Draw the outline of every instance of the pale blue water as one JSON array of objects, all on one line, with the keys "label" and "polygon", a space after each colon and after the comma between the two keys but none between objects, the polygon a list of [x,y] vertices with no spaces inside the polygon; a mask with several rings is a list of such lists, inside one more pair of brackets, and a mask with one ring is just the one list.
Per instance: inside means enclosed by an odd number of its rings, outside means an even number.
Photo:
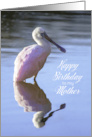
[{"label": "pale blue water", "polygon": [[[80,13],[58,12],[57,13],[53,12],[2,12],[2,30],[1,53],[1,135],[4,136],[91,136],[91,19],[90,12]],[[27,79],[26,82],[28,83],[13,83],[14,61],[17,55],[25,46],[30,45],[35,43],[32,38],[31,34],[33,29],[38,26],[40,26],[44,28],[49,36],[57,43],[65,48],[67,52],[62,54],[53,44],[52,47],[52,51],[47,60],[43,68],[38,74],[37,78],[37,82],[38,86],[33,84],[33,78]],[[76,75],[83,76],[81,80],[75,85],[75,80],[54,80],[56,71],[60,71],[64,75],[68,73],[67,71],[61,70],[57,68],[62,60],[65,61],[67,58],[66,64],[79,64],[78,68],[73,72],[69,71],[71,75],[76,71]],[[62,95],[57,93],[60,86],[65,86],[63,85],[67,86],[67,90],[73,87],[78,90],[79,88],[79,93],[75,92],[74,94],[65,93]],[[37,117],[39,121],[43,111],[45,115],[46,113],[45,118],[49,116],[50,112],[54,111],[60,108],[60,104],[61,105],[65,103],[66,105],[64,108],[58,111],[54,112],[52,116],[48,118],[46,122],[38,122],[36,120]],[[38,112],[42,110],[42,113]]]}]

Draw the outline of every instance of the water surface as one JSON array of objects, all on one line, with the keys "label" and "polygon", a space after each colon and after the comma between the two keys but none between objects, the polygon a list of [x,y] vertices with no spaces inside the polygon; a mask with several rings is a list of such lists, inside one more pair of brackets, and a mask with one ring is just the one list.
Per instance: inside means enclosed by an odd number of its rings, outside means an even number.
[{"label": "water surface", "polygon": [[[2,11],[2,23],[1,60],[1,135],[4,136],[91,136],[91,19],[90,12],[28,12],[6,12]],[[24,47],[35,43],[32,38],[31,34],[33,30],[36,26],[40,26],[44,28],[49,36],[57,43],[65,48],[67,52],[62,54],[53,44],[52,47],[52,51],[47,60],[43,68],[38,74],[36,82],[34,84],[33,78],[27,79],[26,82],[17,83],[13,83],[14,61],[17,55]],[[70,73],[71,75],[75,74],[83,77],[77,84],[75,80],[55,80],[55,76],[56,72],[61,72],[64,77],[64,75]],[[61,61],[65,61],[66,60],[65,64],[79,64],[78,68],[74,71],[65,71],[64,69],[61,71],[60,68],[56,68],[60,65]],[[59,90],[60,86],[67,86],[66,89],[74,87],[76,92],[61,92],[63,90]]]}]

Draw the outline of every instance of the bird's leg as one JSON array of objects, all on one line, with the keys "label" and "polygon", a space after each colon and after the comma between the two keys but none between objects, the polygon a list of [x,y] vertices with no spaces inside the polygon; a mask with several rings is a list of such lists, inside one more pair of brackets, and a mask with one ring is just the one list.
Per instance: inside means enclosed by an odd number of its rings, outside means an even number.
[{"label": "bird's leg", "polygon": [[34,83],[36,83],[36,81],[37,73],[34,77]]},{"label": "bird's leg", "polygon": [[26,79],[23,81],[26,82]]}]

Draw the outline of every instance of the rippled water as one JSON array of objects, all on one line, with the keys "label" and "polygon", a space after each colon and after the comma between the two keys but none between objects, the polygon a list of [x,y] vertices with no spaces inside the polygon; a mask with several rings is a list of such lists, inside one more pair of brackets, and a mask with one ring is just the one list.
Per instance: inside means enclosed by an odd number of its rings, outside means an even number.
[{"label": "rippled water", "polygon": [[[2,11],[2,26],[1,53],[1,135],[4,136],[65,136],[91,136],[91,19],[90,12],[17,12],[6,12]],[[67,52],[62,54],[53,44],[52,47],[52,51],[47,60],[43,68],[38,74],[36,82],[34,84],[33,78],[27,79],[26,82],[17,83],[13,83],[14,61],[17,55],[24,47],[35,43],[32,38],[31,34],[33,30],[36,26],[40,26],[44,28],[49,36],[57,43],[65,48]],[[67,73],[67,76],[70,72],[71,77],[75,72],[77,76],[82,76],[79,82],[75,79],[69,80],[63,78]],[[65,71],[64,67],[66,68],[65,64],[78,65],[77,69],[73,71],[73,69]],[[62,71],[59,66],[61,62],[64,62]],[[59,77],[56,81],[56,73],[59,73]],[[75,87],[73,92],[68,89]],[[62,86],[67,86],[63,91]]]}]

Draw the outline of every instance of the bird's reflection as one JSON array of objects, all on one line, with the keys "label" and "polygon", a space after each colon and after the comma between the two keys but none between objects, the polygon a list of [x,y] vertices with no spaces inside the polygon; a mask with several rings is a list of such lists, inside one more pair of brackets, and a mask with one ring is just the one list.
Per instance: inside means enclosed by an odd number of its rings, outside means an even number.
[{"label": "bird's reflection", "polygon": [[34,115],[32,120],[35,127],[38,128],[43,127],[48,118],[52,116],[54,112],[59,111],[61,109],[65,108],[65,104],[62,104],[59,109],[56,110],[51,112],[47,117],[43,117],[51,110],[51,103],[44,92],[38,85],[36,82],[36,80],[34,84],[33,84],[22,82],[14,82],[13,84],[14,86],[15,100],[18,102],[19,106],[24,107],[24,111],[26,112],[30,112],[35,111],[36,113]]}]

